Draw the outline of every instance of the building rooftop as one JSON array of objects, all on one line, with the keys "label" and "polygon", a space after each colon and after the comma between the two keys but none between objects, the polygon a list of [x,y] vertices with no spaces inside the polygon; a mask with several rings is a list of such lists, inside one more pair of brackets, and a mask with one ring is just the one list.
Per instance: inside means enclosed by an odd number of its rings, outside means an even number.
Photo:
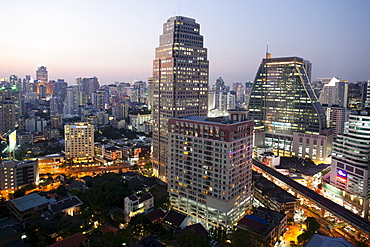
[{"label": "building rooftop", "polygon": [[147,214],[146,215],[147,218],[152,222],[159,219],[164,218],[165,214],[165,212],[160,208],[159,208]]},{"label": "building rooftop", "polygon": [[186,227],[184,230],[184,231],[189,230],[198,235],[208,236],[209,234],[209,233],[204,226],[201,223],[197,223]]},{"label": "building rooftop", "polygon": [[55,199],[48,199],[45,197],[38,195],[40,194],[35,193],[31,193],[22,197],[11,200],[11,201],[17,209],[21,211],[25,211],[32,208],[46,204],[55,202]]},{"label": "building rooftop", "polygon": [[241,219],[238,223],[238,225],[242,225],[246,226],[251,229],[254,230],[260,234],[266,236],[274,229],[275,229],[286,216],[285,215],[280,213],[263,207],[259,207],[254,211],[252,215],[247,215]]},{"label": "building rooftop", "polygon": [[355,247],[355,245],[354,245],[345,239],[343,238],[329,237],[317,234],[314,234],[312,238],[306,243],[305,247]]},{"label": "building rooftop", "polygon": [[111,226],[107,226],[101,229],[100,230],[101,233],[104,234],[108,232],[114,232],[112,233],[116,234],[118,230],[114,228]]},{"label": "building rooftop", "polygon": [[152,194],[149,192],[145,194],[141,196],[140,195],[139,203],[143,202],[152,198],[154,198]]},{"label": "building rooftop", "polygon": [[67,198],[56,202],[49,205],[49,209],[55,213],[61,211],[77,206],[79,206],[83,204],[81,200],[77,197],[76,196],[72,196],[72,197]]},{"label": "building rooftop", "polygon": [[48,246],[49,247],[78,247],[82,246],[82,243],[88,240],[82,233],[77,233],[73,235],[66,238],[65,239]]},{"label": "building rooftop", "polygon": [[263,195],[267,195],[271,198],[280,203],[283,203],[294,202],[298,199],[292,195],[278,186],[254,171],[252,173],[252,178],[254,186],[261,191]]},{"label": "building rooftop", "polygon": [[179,213],[173,210],[169,210],[166,214],[164,218],[164,221],[168,223],[173,226],[178,227],[183,223],[186,218],[186,216]]}]

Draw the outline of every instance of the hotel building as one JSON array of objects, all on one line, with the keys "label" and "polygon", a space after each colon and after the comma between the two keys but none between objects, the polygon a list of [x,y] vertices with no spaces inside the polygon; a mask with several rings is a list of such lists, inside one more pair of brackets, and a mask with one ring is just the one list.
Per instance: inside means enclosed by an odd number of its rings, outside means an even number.
[{"label": "hotel building", "polygon": [[73,159],[81,161],[88,161],[94,159],[94,126],[88,123],[80,122],[79,123],[69,124],[64,126],[65,134],[65,155],[66,159]]},{"label": "hotel building", "polygon": [[193,223],[201,222],[206,228],[215,227],[229,228],[246,214],[246,210],[252,205],[252,166],[251,162],[252,156],[253,121],[246,119],[246,112],[238,111],[230,111],[230,117],[221,117],[211,118],[194,116],[171,118],[168,124],[168,188],[172,208],[191,217]]}]

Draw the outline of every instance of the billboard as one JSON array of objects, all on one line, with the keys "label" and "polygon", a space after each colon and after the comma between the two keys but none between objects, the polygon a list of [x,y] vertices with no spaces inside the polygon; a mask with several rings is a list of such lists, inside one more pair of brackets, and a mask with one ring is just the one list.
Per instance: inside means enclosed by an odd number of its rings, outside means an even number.
[{"label": "billboard", "polygon": [[15,129],[10,135],[9,133],[8,139],[9,137],[8,141],[9,139],[8,144],[8,152],[13,152],[16,148],[17,144],[16,131]]}]

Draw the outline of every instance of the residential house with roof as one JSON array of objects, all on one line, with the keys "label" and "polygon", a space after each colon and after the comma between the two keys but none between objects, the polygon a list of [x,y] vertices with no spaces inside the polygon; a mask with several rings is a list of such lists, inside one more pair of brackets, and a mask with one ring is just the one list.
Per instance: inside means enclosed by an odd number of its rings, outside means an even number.
[{"label": "residential house with roof", "polygon": [[48,205],[49,210],[53,212],[53,213],[62,212],[71,216],[73,216],[79,208],[83,203],[77,196],[72,196],[62,200],[52,203]]},{"label": "residential house with roof", "polygon": [[75,234],[70,236],[64,239],[53,244],[48,246],[49,247],[76,247],[87,246],[88,244],[88,238],[86,237],[81,233],[77,233]]},{"label": "residential house with roof", "polygon": [[285,233],[287,224],[287,219],[286,215],[269,209],[267,208],[259,207],[252,213],[254,214],[244,216],[242,219],[238,221],[238,228],[249,232],[256,235],[261,239],[262,239],[266,246],[274,246],[276,242],[278,242],[280,237]]},{"label": "residential house with roof", "polygon": [[135,194],[129,196],[124,199],[124,211],[126,218],[127,221],[132,217],[136,215],[136,214],[145,213],[152,211],[154,208],[154,196],[149,192],[145,194],[140,196],[136,196]]},{"label": "residential house with roof", "polygon": [[189,218],[185,215],[173,210],[169,210],[165,215],[163,220],[166,225],[172,228],[177,229],[183,229],[187,226],[189,225]]},{"label": "residential house with roof", "polygon": [[165,215],[165,212],[160,208],[158,208],[153,211],[146,214],[146,216],[151,222],[162,221]]}]

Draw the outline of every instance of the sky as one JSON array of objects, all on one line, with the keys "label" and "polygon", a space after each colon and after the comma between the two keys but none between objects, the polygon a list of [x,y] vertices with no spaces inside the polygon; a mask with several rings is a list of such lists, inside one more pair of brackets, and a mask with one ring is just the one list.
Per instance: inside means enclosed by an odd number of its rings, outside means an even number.
[{"label": "sky", "polygon": [[97,76],[101,84],[139,80],[147,81],[152,75],[152,65],[162,28],[167,19],[175,15],[179,15],[194,18],[201,26],[200,31],[204,38],[204,45],[208,50],[208,59],[210,63],[209,84],[213,85],[219,76],[228,84],[253,80],[260,62],[265,55],[267,42],[273,57],[298,56],[312,62],[312,79],[336,77],[353,82],[370,79],[370,0],[312,0],[308,1],[286,0],[189,0],[185,1],[173,0],[0,0],[0,79],[14,74],[22,78],[29,74],[34,80],[36,69],[41,62],[45,64],[49,73],[49,79],[64,79],[71,85],[75,83],[75,78]]}]

